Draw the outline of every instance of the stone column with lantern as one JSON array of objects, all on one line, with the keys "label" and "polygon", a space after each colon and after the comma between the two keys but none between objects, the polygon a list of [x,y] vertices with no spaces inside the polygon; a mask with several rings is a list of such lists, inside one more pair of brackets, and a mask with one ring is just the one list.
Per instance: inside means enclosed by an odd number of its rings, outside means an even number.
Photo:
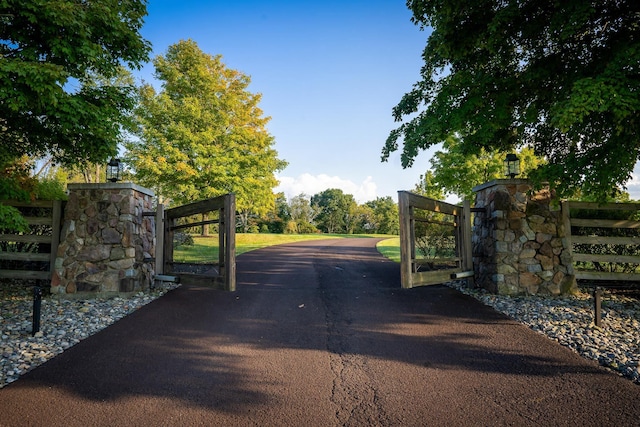
[{"label": "stone column with lantern", "polygon": [[152,191],[132,183],[119,183],[119,166],[107,170],[108,183],[92,184],[68,184],[69,197],[64,210],[64,221],[51,284],[51,293],[56,294],[72,294],[81,293],[104,294],[129,293],[149,288],[153,282],[154,267],[155,239],[153,216],[144,215],[145,212],[153,212],[153,195]]},{"label": "stone column with lantern", "polygon": [[476,194],[474,223],[472,236],[474,267],[476,284],[494,293],[511,295],[526,294],[559,294],[570,293],[576,290],[576,285],[571,254],[565,236],[565,232],[558,206],[549,188],[533,191],[530,181],[514,178],[520,173],[516,155],[509,155],[505,162],[505,174],[510,179],[500,179],[489,182],[474,188]]}]

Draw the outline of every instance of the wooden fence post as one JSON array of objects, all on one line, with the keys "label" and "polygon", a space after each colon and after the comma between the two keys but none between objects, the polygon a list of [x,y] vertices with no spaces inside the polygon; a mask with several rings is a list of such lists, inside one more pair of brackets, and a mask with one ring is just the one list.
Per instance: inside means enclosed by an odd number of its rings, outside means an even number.
[{"label": "wooden fence post", "polygon": [[[471,210],[470,201],[464,199],[463,204],[463,213],[460,219],[462,230],[462,239],[463,245],[461,249],[462,253],[461,255],[463,260],[461,264],[463,271],[473,271],[474,268],[473,263],[473,248],[472,241],[471,218]],[[474,287],[474,275],[467,277],[467,287]]]},{"label": "wooden fence post", "polygon": [[52,208],[52,229],[50,262],[50,266],[49,270],[52,277],[55,270],[55,263],[57,255],[58,248],[60,241],[61,230],[62,210],[62,200],[54,200]]},{"label": "wooden fence post", "polygon": [[163,223],[164,242],[163,253],[163,274],[172,274],[173,254],[173,242],[174,230],[173,228],[176,224],[176,218],[169,216],[167,211],[165,211]]},{"label": "wooden fence post", "polygon": [[401,276],[401,284],[402,288],[412,288],[412,262],[414,249],[412,243],[413,243],[411,222],[412,218],[409,200],[409,194],[404,191],[398,191],[398,203],[400,222],[400,230]]},{"label": "wooden fence post", "polygon": [[235,196],[236,195],[231,193],[226,196],[224,202],[224,209],[225,213],[224,218],[224,240],[225,238],[224,249],[226,264],[225,273],[224,277],[226,290],[231,291],[236,291],[236,269],[235,224],[236,209]]},{"label": "wooden fence post", "polygon": [[165,210],[163,204],[158,204],[156,212],[155,223],[156,242],[155,249],[155,275],[164,275],[164,257],[165,227],[164,223],[165,219]]}]

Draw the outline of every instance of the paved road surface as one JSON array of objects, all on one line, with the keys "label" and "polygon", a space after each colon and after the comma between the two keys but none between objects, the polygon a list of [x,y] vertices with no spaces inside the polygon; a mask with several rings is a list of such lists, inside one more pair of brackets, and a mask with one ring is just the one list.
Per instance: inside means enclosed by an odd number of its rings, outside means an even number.
[{"label": "paved road surface", "polygon": [[238,292],[230,293],[203,288],[179,288],[63,353],[0,391],[0,425],[99,426],[472,426],[513,425],[629,426],[640,424],[640,387],[607,371],[454,290],[441,286],[404,290],[399,289],[399,266],[384,259],[376,253],[373,239],[348,239],[309,242],[273,247],[244,254],[238,258]]}]

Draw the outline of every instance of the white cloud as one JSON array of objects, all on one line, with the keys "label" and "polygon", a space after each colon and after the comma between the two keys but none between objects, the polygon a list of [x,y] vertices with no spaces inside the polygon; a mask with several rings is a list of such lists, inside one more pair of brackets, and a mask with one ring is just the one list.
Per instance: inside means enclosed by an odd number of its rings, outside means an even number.
[{"label": "white cloud", "polygon": [[308,173],[304,173],[295,178],[286,176],[277,177],[281,184],[273,190],[276,192],[284,192],[287,198],[290,199],[302,193],[312,196],[327,189],[334,188],[341,189],[344,193],[353,195],[358,203],[363,203],[367,201],[374,200],[377,196],[377,186],[372,177],[368,176],[362,183],[357,184],[350,180],[344,179],[337,176],[329,176],[325,174],[313,175]]}]

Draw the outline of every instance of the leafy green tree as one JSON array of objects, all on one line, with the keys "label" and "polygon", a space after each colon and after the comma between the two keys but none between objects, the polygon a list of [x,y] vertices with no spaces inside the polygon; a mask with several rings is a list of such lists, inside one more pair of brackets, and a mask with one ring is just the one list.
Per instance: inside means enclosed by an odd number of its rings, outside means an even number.
[{"label": "leafy green tree", "polygon": [[420,176],[420,181],[416,185],[413,191],[414,193],[436,200],[442,200],[446,197],[443,189],[441,185],[437,183],[433,171],[429,170],[425,174]]},{"label": "leafy green tree", "polygon": [[282,192],[275,194],[275,207],[262,218],[260,227],[261,229],[261,233],[284,233],[286,224],[290,219],[289,206],[285,194]]},{"label": "leafy green tree", "polygon": [[[450,136],[444,143],[442,150],[436,152],[431,160],[433,174],[430,178],[432,187],[451,194],[455,194],[462,199],[473,200],[474,196],[473,187],[487,182],[491,180],[505,178],[504,169],[504,161],[507,153],[499,150],[488,150],[482,147],[476,155],[463,152],[463,145],[459,139]],[[531,148],[526,147],[517,153],[520,164],[521,177],[525,177],[542,164],[542,159],[536,156]]]},{"label": "leafy green tree", "polygon": [[361,233],[365,233],[365,226],[372,213],[370,209],[365,205],[361,205],[357,204],[354,199],[354,203],[350,204],[346,213],[345,218],[345,226],[344,231],[348,234],[353,234],[357,232]]},{"label": "leafy green tree", "polygon": [[138,140],[128,143],[127,161],[133,166],[136,178],[142,184],[154,189],[163,198],[180,204],[217,196],[231,192],[235,193],[242,227],[246,229],[254,217],[266,214],[274,205],[273,189],[278,183],[273,173],[286,167],[286,162],[277,158],[277,152],[273,149],[274,139],[265,128],[269,120],[258,106],[261,96],[248,91],[250,78],[238,71],[226,68],[220,55],[212,56],[201,51],[193,40],[185,40],[170,46],[166,55],[154,58],[155,76],[163,85],[158,93],[149,83],[140,88],[140,104],[136,111]]},{"label": "leafy green tree", "polygon": [[289,203],[289,211],[290,221],[286,227],[285,232],[290,233],[311,233],[317,231],[315,224],[315,219],[318,214],[318,210],[313,207],[307,195],[301,194],[292,198]]},{"label": "leafy green tree", "polygon": [[[84,2],[73,0],[0,0],[0,124],[0,199],[25,199],[38,197],[29,186],[23,175],[16,176],[14,167],[25,155],[34,158],[49,155],[59,164],[76,165],[86,162],[102,162],[116,152],[121,128],[135,102],[134,87],[125,85],[99,85],[100,78],[109,79],[119,75],[124,64],[137,69],[148,59],[150,45],[139,34],[146,11],[146,0],[107,0]],[[19,221],[15,210],[1,206],[0,227]]]},{"label": "leafy green tree", "polygon": [[134,88],[130,86],[99,85],[97,75],[107,79],[117,76],[123,63],[138,69],[148,58],[151,45],[138,34],[146,14],[146,0],[112,0],[90,1],[66,0],[1,0],[0,5],[0,123],[2,129],[0,136],[0,165],[24,155],[39,156],[50,153],[58,163],[71,165],[89,161],[102,162],[115,153],[122,123],[134,105]]},{"label": "leafy green tree", "polygon": [[366,202],[365,205],[372,209],[372,220],[369,228],[369,232],[374,233],[395,235],[399,234],[399,219],[398,206],[389,195],[385,197],[379,197],[372,201]]},{"label": "leafy green tree", "polygon": [[580,187],[584,193],[606,197],[614,187],[622,187],[629,178],[640,153],[640,121],[637,116],[640,109],[640,5],[634,0],[519,1],[515,0],[444,1],[424,0],[408,0],[407,5],[413,13],[412,21],[422,28],[432,27],[423,56],[425,63],[421,71],[421,78],[392,111],[397,122],[408,116],[413,117],[391,132],[383,149],[383,161],[398,148],[399,139],[403,141],[401,160],[403,167],[411,166],[419,151],[445,141],[454,134],[460,136],[463,153],[479,153],[480,149],[508,151],[515,147],[530,146],[547,161],[529,175],[538,181],[547,180],[563,194],[569,194]]},{"label": "leafy green tree", "polygon": [[363,204],[361,205],[357,205],[353,211],[354,218],[353,219],[354,223],[352,233],[365,234],[375,233],[374,227],[375,222],[373,209],[367,204]]},{"label": "leafy green tree", "polygon": [[328,189],[311,197],[311,205],[319,211],[316,219],[319,229],[327,233],[348,233],[351,226],[350,216],[356,203],[354,197],[349,194],[345,194],[341,189]]}]

